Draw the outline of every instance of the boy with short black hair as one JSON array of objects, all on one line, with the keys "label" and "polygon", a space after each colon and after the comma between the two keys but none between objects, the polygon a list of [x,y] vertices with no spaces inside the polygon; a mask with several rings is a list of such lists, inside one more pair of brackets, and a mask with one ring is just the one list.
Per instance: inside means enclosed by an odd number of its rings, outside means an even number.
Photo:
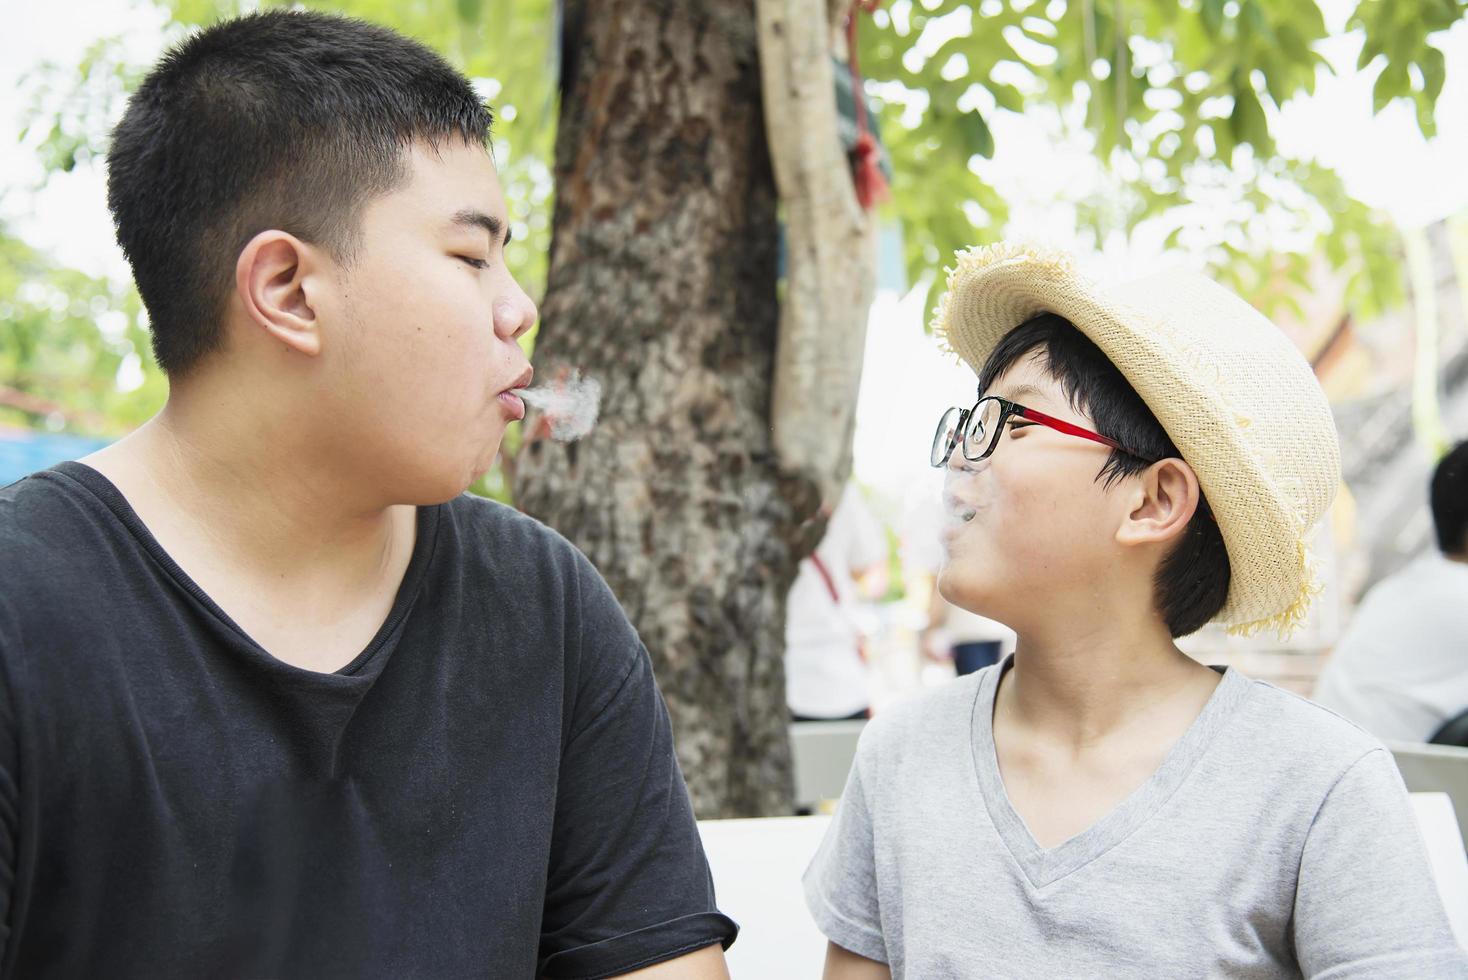
[{"label": "boy with short black hair", "polygon": [[1436,893],[1406,793],[1389,754],[1367,734],[1308,702],[1231,670],[1212,670],[1183,655],[1172,641],[1213,619],[1241,629],[1289,628],[1303,616],[1313,591],[1305,538],[1328,506],[1340,473],[1331,411],[1307,363],[1276,328],[1232,294],[1203,277],[1174,273],[1107,290],[1087,282],[1067,257],[1006,245],[961,254],[936,322],[940,335],[980,376],[978,403],[943,415],[932,448],[932,463],[946,467],[947,559],[938,583],[946,599],[1015,628],[1018,648],[1007,661],[886,710],[865,729],[841,807],[805,878],[807,901],[829,943],[827,977],[1087,976],[1460,977],[1468,974]]},{"label": "boy with short black hair", "polygon": [[174,49],[142,82],[112,140],[108,200],[151,321],[156,353],[171,382],[167,407],[137,432],[80,463],[66,463],[0,490],[0,976],[187,977],[727,977],[722,952],[737,930],[719,911],[647,652],[598,573],[565,539],[509,508],[462,493],[492,462],[507,424],[522,417],[530,369],[517,342],[537,313],[505,265],[509,220],[487,143],[491,117],[465,78],[423,45],[359,20],[275,10],[214,25]]}]

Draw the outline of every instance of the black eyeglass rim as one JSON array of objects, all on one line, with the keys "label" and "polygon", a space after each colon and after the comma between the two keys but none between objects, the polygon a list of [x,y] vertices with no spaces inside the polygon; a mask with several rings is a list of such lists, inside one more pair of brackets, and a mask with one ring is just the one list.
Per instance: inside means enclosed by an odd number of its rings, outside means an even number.
[{"label": "black eyeglass rim", "polygon": [[[984,395],[979,397],[971,409],[963,409],[957,406],[951,406],[942,413],[933,440],[933,448],[937,447],[946,419],[950,412],[957,410],[960,414],[953,435],[940,460],[934,461],[930,450],[930,464],[935,468],[942,468],[948,465],[954,449],[962,442],[966,442],[965,436],[968,425],[979,413],[979,405],[988,400],[1000,405],[1001,413],[983,451],[978,456],[969,456],[965,450],[962,457],[969,462],[980,462],[992,455],[997,447],[998,437],[1009,418],[1027,411],[1038,412],[997,395]],[[1161,461],[1133,451],[1110,440],[1111,449],[1150,465]]]},{"label": "black eyeglass rim", "polygon": [[958,411],[959,415],[953,430],[953,438],[948,441],[940,460],[934,461],[930,448],[930,465],[940,469],[948,464],[955,449],[966,441],[964,436],[972,420],[978,413],[979,406],[986,401],[992,401],[1000,405],[1001,413],[998,421],[989,437],[984,449],[978,456],[970,456],[965,450],[962,457],[969,462],[979,462],[991,456],[997,445],[997,434],[1002,431],[1003,422],[1020,406],[998,396],[984,396],[977,400],[972,408],[966,409],[953,405],[942,413],[931,444],[936,448],[942,435],[945,420],[951,411]]}]

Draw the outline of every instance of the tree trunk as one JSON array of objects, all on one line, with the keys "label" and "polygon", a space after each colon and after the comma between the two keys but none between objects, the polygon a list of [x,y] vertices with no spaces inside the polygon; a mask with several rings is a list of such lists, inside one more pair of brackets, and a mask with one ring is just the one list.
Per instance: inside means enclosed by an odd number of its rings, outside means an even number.
[{"label": "tree trunk", "polygon": [[759,27],[763,94],[771,156],[786,227],[787,270],[777,346],[772,412],[773,439],[781,467],[816,482],[827,505],[833,509],[851,472],[856,405],[863,361],[867,323],[876,278],[875,223],[858,202],[848,161],[839,137],[831,53],[838,44],[845,56],[844,26],[854,11],[852,0],[756,0]]},{"label": "tree trunk", "polygon": [[555,156],[556,195],[548,283],[534,359],[543,381],[575,367],[602,384],[603,406],[597,428],[580,443],[528,442],[517,458],[516,503],[574,540],[607,578],[648,647],[674,724],[680,761],[701,818],[790,813],[793,793],[782,662],[785,597],[799,564],[820,536],[815,483],[780,472],[770,434],[770,402],[777,329],[777,202],[763,120],[753,0],[566,0],[563,6],[562,107]]}]

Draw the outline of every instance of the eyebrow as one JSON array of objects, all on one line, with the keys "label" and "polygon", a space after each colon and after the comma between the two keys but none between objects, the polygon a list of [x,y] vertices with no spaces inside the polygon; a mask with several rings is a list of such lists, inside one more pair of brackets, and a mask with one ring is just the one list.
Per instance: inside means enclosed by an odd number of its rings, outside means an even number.
[{"label": "eyebrow", "polygon": [[1023,384],[1009,390],[999,396],[1011,401],[1018,401],[1028,396],[1033,395],[1043,398],[1047,397],[1045,392],[1041,391],[1038,387],[1028,384]]},{"label": "eyebrow", "polygon": [[502,245],[507,246],[512,239],[512,233],[501,220],[493,216],[473,208],[464,208],[459,210],[452,216],[451,223],[455,225],[482,228],[490,235],[492,241],[499,241],[502,233],[503,237]]}]

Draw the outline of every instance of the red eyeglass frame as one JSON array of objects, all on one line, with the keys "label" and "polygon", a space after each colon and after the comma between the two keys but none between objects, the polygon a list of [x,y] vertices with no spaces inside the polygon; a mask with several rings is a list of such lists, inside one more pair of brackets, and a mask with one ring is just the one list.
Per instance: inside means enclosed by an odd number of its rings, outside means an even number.
[{"label": "red eyeglass frame", "polygon": [[[963,458],[973,463],[988,458],[995,451],[1004,426],[1012,417],[1019,417],[1063,433],[1093,441],[1151,464],[1160,460],[1132,450],[1112,439],[1093,431],[1023,406],[998,396],[987,396],[979,399],[971,409],[961,410],[953,435],[940,462],[932,463],[936,467],[946,466],[955,448],[962,442],[969,422],[980,415],[980,406],[986,401],[993,401],[999,404],[1002,410],[986,449],[978,458],[969,458],[965,452]],[[939,432],[943,427],[943,419],[939,418]]]}]

